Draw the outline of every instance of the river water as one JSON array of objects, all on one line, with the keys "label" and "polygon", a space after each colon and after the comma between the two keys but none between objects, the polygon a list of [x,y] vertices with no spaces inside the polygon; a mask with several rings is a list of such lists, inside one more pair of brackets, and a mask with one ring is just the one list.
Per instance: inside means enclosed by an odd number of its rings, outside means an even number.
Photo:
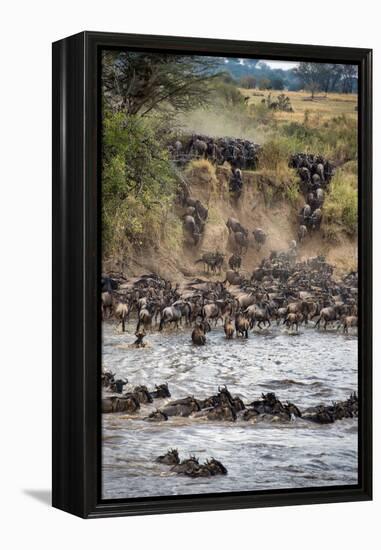
[{"label": "river water", "polygon": [[[317,331],[311,326],[302,328],[299,335],[291,334],[274,324],[270,329],[250,334],[248,340],[225,340],[222,326],[207,334],[207,346],[197,348],[190,343],[190,329],[155,331],[146,336],[147,348],[139,349],[128,347],[134,340],[134,326],[129,325],[124,335],[113,324],[106,322],[103,327],[103,366],[122,378],[127,378],[131,386],[143,384],[152,390],[155,384],[168,382],[172,398],[154,400],[154,404],[142,405],[137,414],[103,414],[102,478],[103,498],[123,498],[325,486],[357,484],[357,419],[345,419],[330,425],[319,425],[299,419],[288,423],[215,422],[192,418],[170,418],[167,422],[149,423],[142,418],[171,400],[191,395],[201,398],[216,394],[218,385],[226,384],[233,395],[239,395],[246,403],[259,398],[262,392],[274,391],[281,401],[291,401],[303,410],[307,407],[346,399],[350,393],[357,390],[357,336],[338,334],[335,330]],[[228,470],[228,475],[194,479],[168,472],[170,467],[153,462],[156,457],[165,453],[170,448],[177,448],[182,459],[194,453],[202,461],[212,456],[221,461]]]}]

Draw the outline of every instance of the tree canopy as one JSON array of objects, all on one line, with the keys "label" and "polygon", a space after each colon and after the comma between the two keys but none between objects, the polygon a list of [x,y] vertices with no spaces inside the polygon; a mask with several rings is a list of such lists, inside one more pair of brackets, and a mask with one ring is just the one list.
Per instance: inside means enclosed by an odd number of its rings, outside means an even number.
[{"label": "tree canopy", "polygon": [[344,93],[350,93],[353,91],[354,83],[357,77],[357,67],[353,65],[342,64],[322,63],[301,62],[294,70],[295,75],[301,80],[305,88],[310,91],[313,99],[316,92],[321,91],[328,93],[328,91],[337,91],[341,90]]},{"label": "tree canopy", "polygon": [[104,51],[103,58],[102,82],[105,104],[113,110],[120,110],[129,115],[137,115],[144,116],[155,110],[167,110],[186,111],[205,104],[208,99],[208,82],[216,76],[218,64],[213,58],[202,56],[189,56],[170,54],[155,54],[136,52],[126,52]]}]

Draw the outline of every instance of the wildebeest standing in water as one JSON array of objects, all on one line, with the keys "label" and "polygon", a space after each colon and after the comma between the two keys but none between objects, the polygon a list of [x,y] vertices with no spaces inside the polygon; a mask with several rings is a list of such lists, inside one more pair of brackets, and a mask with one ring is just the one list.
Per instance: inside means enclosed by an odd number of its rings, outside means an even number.
[{"label": "wildebeest standing in water", "polygon": [[191,337],[193,344],[198,345],[205,345],[206,343],[206,332],[210,332],[210,326],[208,322],[207,321],[203,321],[200,323],[196,324],[196,326],[192,332]]},{"label": "wildebeest standing in water", "polygon": [[107,291],[106,292],[102,292],[101,297],[101,301],[102,319],[110,318],[112,314],[113,308],[113,297],[111,293],[112,292]]},{"label": "wildebeest standing in water", "polygon": [[161,331],[166,323],[174,323],[177,329],[178,328],[182,315],[182,310],[181,306],[183,305],[183,301],[178,301],[170,306],[164,308],[161,314],[161,318],[159,326],[159,330]]},{"label": "wildebeest standing in water", "polygon": [[234,335],[234,326],[231,319],[227,317],[225,320],[224,325],[224,331],[225,333],[226,339],[232,339]]},{"label": "wildebeest standing in water", "polygon": [[125,323],[128,318],[129,312],[130,311],[129,306],[127,303],[120,302],[116,305],[115,310],[115,317],[119,320],[118,324],[122,323],[122,332],[126,331],[125,330]]},{"label": "wildebeest standing in water", "polygon": [[235,317],[235,325],[236,333],[237,337],[241,336],[242,337],[248,338],[248,333],[250,326],[250,321],[245,316],[240,313],[237,313]]}]

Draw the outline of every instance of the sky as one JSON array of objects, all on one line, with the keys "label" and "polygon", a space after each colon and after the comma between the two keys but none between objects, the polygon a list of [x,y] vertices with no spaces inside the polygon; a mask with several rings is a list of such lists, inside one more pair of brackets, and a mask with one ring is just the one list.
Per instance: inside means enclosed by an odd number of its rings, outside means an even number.
[{"label": "sky", "polygon": [[290,69],[297,66],[298,64],[297,62],[293,62],[274,60],[275,61],[269,60],[260,60],[262,61],[268,65],[273,69],[278,69],[278,68],[286,70]]}]

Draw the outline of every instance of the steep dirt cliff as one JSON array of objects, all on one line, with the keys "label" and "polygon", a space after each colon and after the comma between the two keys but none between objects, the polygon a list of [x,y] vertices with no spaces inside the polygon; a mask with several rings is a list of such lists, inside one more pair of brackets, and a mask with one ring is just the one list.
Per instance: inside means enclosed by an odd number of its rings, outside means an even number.
[{"label": "steep dirt cliff", "polygon": [[[224,271],[228,260],[234,249],[234,243],[225,224],[229,217],[237,218],[250,232],[250,246],[242,261],[241,272],[248,275],[272,250],[287,250],[292,239],[297,239],[298,222],[297,217],[298,211],[304,202],[302,195],[290,197],[288,193],[288,181],[274,174],[259,172],[243,172],[243,192],[238,200],[229,195],[228,184],[230,176],[230,168],[225,166],[214,169],[208,162],[202,161],[190,166],[184,176],[190,192],[190,196],[201,201],[204,206],[208,208],[208,217],[200,243],[195,246],[183,230],[182,220],[185,210],[178,204],[174,203],[172,223],[168,223],[168,230],[165,224],[162,235],[158,235],[158,240],[156,245],[147,249],[138,251],[127,259],[127,274],[133,276],[148,272],[155,272],[172,280],[179,281],[185,277],[204,276],[203,265],[195,262],[203,253],[219,251],[225,255]],[[321,229],[298,246],[298,256],[300,260],[321,254],[334,266],[337,274],[357,268],[357,245],[355,239],[351,239],[342,232],[337,234],[334,243],[327,238],[323,223]],[[251,232],[257,227],[263,228],[268,235],[266,243],[258,252]]]}]

